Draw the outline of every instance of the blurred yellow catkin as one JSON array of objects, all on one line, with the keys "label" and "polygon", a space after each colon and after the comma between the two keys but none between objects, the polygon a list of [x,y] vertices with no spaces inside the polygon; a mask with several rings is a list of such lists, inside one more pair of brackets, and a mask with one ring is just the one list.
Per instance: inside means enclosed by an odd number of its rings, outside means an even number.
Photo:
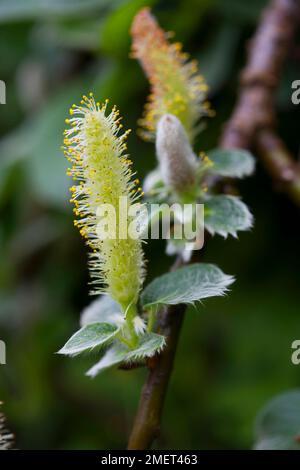
[{"label": "blurred yellow catkin", "polygon": [[191,142],[197,133],[197,126],[201,116],[213,114],[206,97],[208,88],[202,76],[198,73],[197,62],[193,60],[188,60],[188,55],[182,51],[181,43],[170,43],[165,32],[160,27],[148,8],[143,8],[134,18],[131,30],[133,40],[132,47],[132,56],[139,60],[151,85],[151,92],[140,124],[143,129],[141,133],[143,137],[150,140],[154,139],[157,123],[164,114],[173,114],[180,120],[185,129]]}]

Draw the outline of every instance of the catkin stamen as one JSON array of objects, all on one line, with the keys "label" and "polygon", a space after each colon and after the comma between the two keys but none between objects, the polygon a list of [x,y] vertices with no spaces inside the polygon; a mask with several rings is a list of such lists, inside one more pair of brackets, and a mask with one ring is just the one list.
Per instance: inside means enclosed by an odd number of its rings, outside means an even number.
[{"label": "catkin stamen", "polygon": [[[74,222],[91,250],[89,265],[92,281],[92,294],[107,292],[125,309],[130,305],[136,303],[138,295],[144,276],[144,263],[140,240],[128,237],[124,239],[119,236],[119,211],[121,198],[126,199],[128,207],[136,202],[140,196],[140,191],[134,180],[134,174],[131,168],[132,162],[125,153],[126,147],[126,139],[130,131],[120,133],[122,126],[120,122],[119,111],[114,107],[107,113],[108,99],[103,105],[95,101],[91,93],[89,97],[83,96],[80,106],[72,105],[70,112],[71,117],[65,120],[71,127],[64,132],[64,152],[71,165],[67,172],[78,183],[70,188],[71,194],[71,201],[74,205],[74,213],[78,217]],[[115,210],[116,216],[115,237],[104,239],[99,238],[97,231],[97,226],[99,222],[98,209],[101,204],[110,204]],[[128,226],[131,218],[127,217],[126,221]]]}]

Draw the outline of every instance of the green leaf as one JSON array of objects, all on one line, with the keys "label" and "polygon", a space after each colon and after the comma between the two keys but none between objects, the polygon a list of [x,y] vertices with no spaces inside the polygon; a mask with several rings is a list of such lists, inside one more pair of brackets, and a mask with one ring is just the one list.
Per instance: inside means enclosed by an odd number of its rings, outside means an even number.
[{"label": "green leaf", "polygon": [[85,51],[98,51],[100,44],[100,33],[103,20],[97,18],[93,20],[89,18],[88,20],[75,19],[70,21],[48,22],[42,24],[36,27],[36,33],[40,39],[49,44],[50,41],[52,47],[65,48]]},{"label": "green leaf", "polygon": [[30,20],[38,18],[63,17],[71,18],[76,17],[82,17],[100,12],[105,8],[120,3],[120,0],[50,0],[2,0],[0,6],[0,22],[5,22]]},{"label": "green leaf", "polygon": [[142,239],[146,239],[151,238],[151,233],[155,233],[156,229],[159,234],[159,226],[161,219],[162,221],[165,215],[169,216],[169,206],[161,204],[157,204],[155,205],[148,202],[143,204],[143,208],[140,213],[136,220],[137,221],[139,236]]},{"label": "green leaf", "polygon": [[166,341],[164,336],[154,333],[146,333],[140,336],[138,345],[135,349],[128,352],[125,359],[126,361],[137,360],[147,357],[152,357],[156,353],[161,351],[165,345]]},{"label": "green leaf", "polygon": [[106,97],[101,94],[113,73],[109,63],[104,63],[101,75],[92,89],[89,76],[70,82],[54,94],[50,98],[34,116],[0,141],[0,176],[5,169],[7,173],[11,166],[19,162],[24,164],[24,169],[30,188],[29,190],[39,202],[48,206],[68,208],[69,191],[68,190],[71,180],[66,176],[67,162],[61,149],[63,138],[62,134],[65,127],[65,119],[72,103],[80,100],[84,90],[93,90],[100,101]]},{"label": "green leaf", "polygon": [[119,330],[115,325],[107,323],[93,323],[84,326],[72,336],[60,351],[58,351],[59,354],[70,355],[74,355],[103,345],[112,339],[116,335]]},{"label": "green leaf", "polygon": [[62,144],[62,133],[65,125],[64,120],[70,106],[75,98],[80,98],[82,88],[86,90],[86,86],[81,82],[74,82],[52,97],[50,101],[29,120],[10,134],[6,136],[0,141],[1,154],[3,158],[1,165],[7,168],[17,160],[25,163],[25,170],[30,187],[30,191],[35,195],[38,201],[56,206],[61,206],[66,207],[68,199],[68,186],[70,182],[66,175],[67,163],[60,148]]},{"label": "green leaf", "polygon": [[224,195],[220,195],[218,196],[213,196],[205,201],[205,228],[213,235],[216,233],[226,238],[228,234],[237,237],[237,231],[244,231],[250,229],[253,223],[253,217],[246,205],[237,197]]},{"label": "green leaf", "polygon": [[228,0],[224,1],[220,1],[216,2],[216,6],[217,6],[220,13],[223,17],[225,22],[229,21],[232,22],[241,24],[244,26],[248,24],[253,25],[257,23],[259,15],[266,4],[266,0],[253,0],[250,2],[242,2],[239,0]]},{"label": "green leaf", "polygon": [[82,311],[80,319],[80,325],[83,326],[88,324],[101,322],[106,323],[112,323],[118,325],[122,322],[123,318],[122,311],[120,305],[116,302],[108,295],[102,295],[93,301]]},{"label": "green leaf", "polygon": [[229,150],[215,149],[208,152],[207,154],[210,159],[213,163],[213,166],[209,170],[210,173],[216,174],[227,177],[240,178],[251,175],[254,171],[255,167],[255,160],[252,154],[245,150]]},{"label": "green leaf", "polygon": [[108,349],[99,362],[95,364],[92,368],[88,370],[87,375],[94,378],[97,374],[110,367],[125,362],[130,362],[142,359],[146,357],[151,357],[162,350],[165,345],[165,340],[164,336],[153,333],[147,333],[139,337],[139,342],[136,348],[132,350],[130,350],[124,345],[120,343],[115,343],[112,347]]},{"label": "green leaf", "polygon": [[171,30],[176,32],[176,38],[181,40],[184,43],[195,33],[199,30],[205,22],[207,12],[211,9],[215,0],[189,0],[187,9],[187,4],[186,0],[178,0],[175,5],[173,1],[173,8],[161,8],[159,17],[161,26],[167,31]]},{"label": "green leaf", "polygon": [[187,240],[183,239],[174,239],[170,238],[172,239],[167,240],[166,250],[166,254],[170,256],[179,255],[180,255],[185,262],[189,262],[192,256],[194,250],[186,249]]},{"label": "green leaf", "polygon": [[262,450],[300,450],[300,389],[296,389],[282,394],[276,397],[267,404],[259,414],[256,421],[255,430],[256,442],[255,449]]},{"label": "green leaf", "polygon": [[163,275],[157,278],[148,285],[141,294],[141,301],[144,308],[148,308],[157,304],[166,304],[173,305],[181,303],[193,303],[202,299],[210,297],[223,295],[227,291],[227,287],[234,282],[234,277],[224,274],[217,266],[210,264],[196,263],[189,266],[183,267],[175,271]]},{"label": "green leaf", "polygon": [[164,185],[162,177],[160,168],[156,166],[156,168],[148,173],[144,180],[143,185],[143,189],[147,196],[150,195],[154,191],[158,189],[160,189],[165,186]]},{"label": "green leaf", "polygon": [[123,361],[124,361],[128,352],[128,348],[120,343],[117,343],[107,350],[103,356],[98,363],[97,363],[91,368],[87,371],[86,375],[91,377],[95,377],[99,373],[108,368],[121,363]]},{"label": "green leaf", "polygon": [[145,6],[151,6],[158,1],[156,0],[128,0],[123,4],[122,4],[109,15],[103,29],[101,37],[101,47],[104,52],[109,55],[114,55],[122,57],[127,56],[130,49],[130,41],[131,41],[129,32],[133,18],[140,9]]},{"label": "green leaf", "polygon": [[225,23],[221,22],[220,26],[217,27],[207,45],[199,54],[199,61],[201,73],[204,77],[209,86],[210,94],[214,95],[218,91],[219,91],[229,77],[233,67],[235,59],[235,55],[239,40],[241,30],[234,24],[230,22]]}]

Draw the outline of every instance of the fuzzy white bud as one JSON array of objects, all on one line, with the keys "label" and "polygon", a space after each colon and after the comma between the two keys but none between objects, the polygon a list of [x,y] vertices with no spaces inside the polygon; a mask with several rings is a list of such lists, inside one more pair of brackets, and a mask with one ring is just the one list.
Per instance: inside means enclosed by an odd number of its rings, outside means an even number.
[{"label": "fuzzy white bud", "polygon": [[146,329],[146,325],[142,318],[139,316],[135,316],[133,320],[135,332],[138,334],[142,334],[144,333]]},{"label": "fuzzy white bud", "polygon": [[160,119],[157,126],[156,143],[156,152],[160,167],[162,178],[165,184],[178,192],[183,192],[188,191],[195,184],[197,160],[191,146],[186,132],[178,118],[171,114],[165,114]]}]

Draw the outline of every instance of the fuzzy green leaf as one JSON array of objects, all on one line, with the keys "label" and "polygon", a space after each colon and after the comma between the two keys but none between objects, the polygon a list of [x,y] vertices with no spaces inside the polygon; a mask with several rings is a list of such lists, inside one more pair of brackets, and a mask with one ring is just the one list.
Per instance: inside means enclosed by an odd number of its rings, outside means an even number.
[{"label": "fuzzy green leaf", "polygon": [[300,389],[296,389],[285,393],[276,397],[267,404],[259,414],[256,421],[255,431],[256,439],[255,449],[260,450],[300,450]]},{"label": "fuzzy green leaf", "polygon": [[[155,0],[132,0],[124,2],[115,2],[116,4],[121,3],[120,7],[114,9],[113,13],[108,16],[101,35],[101,48],[108,56],[115,56],[124,57],[130,48],[130,37],[128,33],[134,16],[138,10],[145,6],[149,7],[157,1]],[[115,38],[112,42],[111,38]]]},{"label": "fuzzy green leaf", "polygon": [[155,230],[159,231],[160,220],[164,218],[165,215],[169,213],[168,207],[163,205],[157,204],[157,206],[148,203],[144,205],[142,212],[141,210],[140,216],[136,219],[139,226],[138,230],[139,232],[139,236],[142,240],[151,237],[151,233],[155,232]]},{"label": "fuzzy green leaf", "polygon": [[154,190],[163,187],[164,185],[162,177],[160,168],[156,167],[155,169],[148,173],[144,180],[143,184],[143,188],[144,192],[148,195]]},{"label": "fuzzy green leaf", "polygon": [[125,360],[128,352],[128,348],[120,343],[117,343],[107,350],[103,356],[98,363],[97,363],[91,368],[87,371],[86,375],[91,377],[95,377],[99,373],[108,368],[118,364]]},{"label": "fuzzy green leaf", "polygon": [[30,0],[23,1],[17,0],[2,0],[0,6],[0,22],[7,22],[21,20],[32,20],[38,18],[47,18],[52,17],[65,18],[82,17],[94,14],[102,10],[113,3],[118,4],[117,0],[113,2],[110,0],[50,0],[52,1]]},{"label": "fuzzy green leaf", "polygon": [[212,196],[205,201],[205,228],[213,235],[216,233],[226,238],[228,234],[237,237],[237,231],[244,231],[250,229],[253,223],[253,217],[246,205],[237,197],[224,195],[219,195],[217,196]]},{"label": "fuzzy green leaf", "polygon": [[215,149],[209,152],[208,151],[208,156],[213,163],[213,165],[208,172],[212,173],[227,177],[240,178],[251,175],[254,171],[255,167],[255,160],[251,153],[245,150],[229,150]]},{"label": "fuzzy green leaf", "polygon": [[126,357],[126,361],[138,360],[147,357],[152,357],[156,353],[161,351],[165,345],[165,337],[161,335],[154,333],[145,333],[144,335],[140,336],[138,346],[133,350],[129,351]]},{"label": "fuzzy green leaf", "polygon": [[116,302],[108,295],[102,295],[92,302],[82,311],[80,319],[80,325],[83,326],[93,323],[111,323],[119,325],[123,318],[122,311],[120,305]]},{"label": "fuzzy green leaf", "polygon": [[103,345],[112,339],[116,335],[119,330],[116,325],[111,324],[107,323],[93,323],[84,326],[72,336],[60,351],[58,351],[59,354],[70,355],[74,355]]},{"label": "fuzzy green leaf", "polygon": [[148,308],[156,304],[166,304],[193,303],[202,299],[210,297],[223,295],[227,291],[227,287],[234,281],[234,277],[224,274],[217,266],[210,264],[196,263],[189,266],[183,267],[173,272],[168,273],[157,278],[148,285],[142,293],[141,297],[141,301],[144,308]]},{"label": "fuzzy green leaf", "polygon": [[116,343],[109,348],[99,362],[90,369],[88,370],[87,375],[94,378],[97,374],[110,367],[125,362],[130,362],[142,359],[146,357],[152,357],[155,353],[160,352],[165,345],[165,340],[164,336],[153,333],[147,333],[139,337],[139,342],[136,348],[132,350],[130,350],[124,345],[120,343]]}]

